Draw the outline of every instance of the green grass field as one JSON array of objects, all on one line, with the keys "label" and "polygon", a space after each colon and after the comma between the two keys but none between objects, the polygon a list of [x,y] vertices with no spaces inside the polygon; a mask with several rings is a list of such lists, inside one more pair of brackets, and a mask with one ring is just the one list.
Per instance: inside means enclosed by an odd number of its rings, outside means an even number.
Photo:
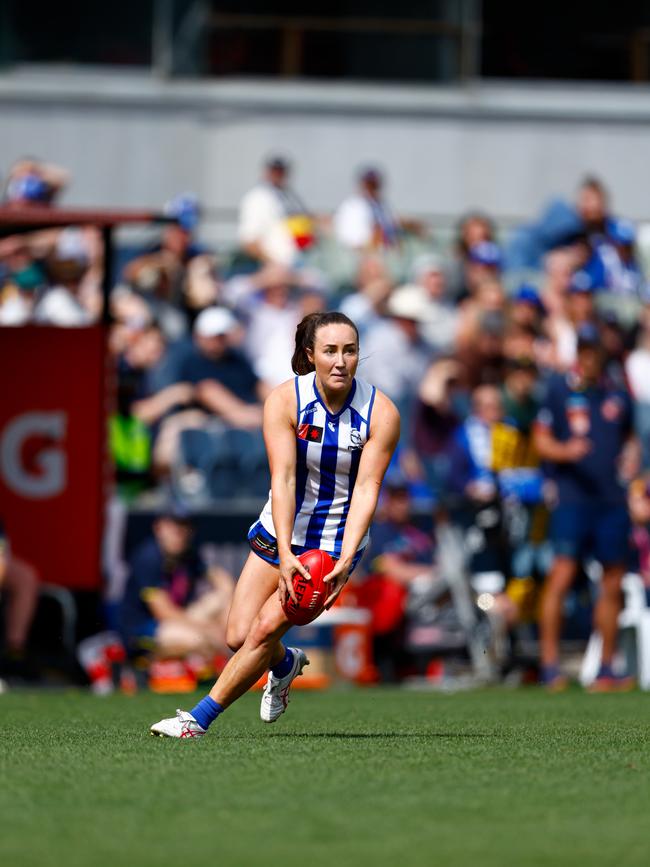
[{"label": "green grass field", "polygon": [[553,697],[534,689],[516,691],[495,690],[449,695],[376,689],[322,693],[296,693],[288,713],[271,728],[257,720],[258,694],[246,696],[218,722],[208,737],[197,741],[170,741],[150,737],[147,725],[192,700],[147,695],[98,699],[82,693],[32,694],[11,693],[1,696],[0,863],[23,867],[149,865],[296,865],[339,867],[346,865],[482,865],[647,865],[650,861],[650,695],[589,696],[577,691]]}]

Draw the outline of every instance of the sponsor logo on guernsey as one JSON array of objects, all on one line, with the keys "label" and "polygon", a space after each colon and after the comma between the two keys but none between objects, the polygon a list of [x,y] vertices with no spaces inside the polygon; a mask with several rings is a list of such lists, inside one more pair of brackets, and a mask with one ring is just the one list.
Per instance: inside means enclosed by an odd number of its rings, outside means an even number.
[{"label": "sponsor logo on guernsey", "polygon": [[309,424],[300,424],[297,429],[297,437],[305,441],[318,443],[322,442],[323,436],[323,428],[321,427]]},{"label": "sponsor logo on guernsey", "polygon": [[253,549],[265,554],[275,556],[277,555],[277,543],[274,541],[268,540],[263,537],[259,531],[256,535],[251,538],[250,543]]}]

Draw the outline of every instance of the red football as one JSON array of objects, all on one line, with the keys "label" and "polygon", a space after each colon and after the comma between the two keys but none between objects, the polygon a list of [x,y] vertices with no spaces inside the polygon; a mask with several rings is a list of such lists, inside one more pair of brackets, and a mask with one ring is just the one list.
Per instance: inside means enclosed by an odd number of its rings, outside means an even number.
[{"label": "red football", "polygon": [[321,550],[312,549],[297,557],[310,574],[311,581],[307,581],[298,573],[294,573],[293,580],[293,586],[297,601],[297,605],[289,596],[283,605],[283,609],[290,623],[294,625],[304,625],[310,623],[321,614],[325,601],[330,594],[331,590],[330,586],[322,580],[334,569],[335,562],[329,554]]}]

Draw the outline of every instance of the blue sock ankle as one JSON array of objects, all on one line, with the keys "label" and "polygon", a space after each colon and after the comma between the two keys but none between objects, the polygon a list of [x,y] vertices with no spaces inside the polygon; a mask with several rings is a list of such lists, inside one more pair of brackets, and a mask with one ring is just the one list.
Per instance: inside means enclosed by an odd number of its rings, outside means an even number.
[{"label": "blue sock ankle", "polygon": [[611,664],[606,664],[602,663],[600,667],[596,678],[613,678],[614,674],[612,670]]},{"label": "blue sock ankle", "polygon": [[207,729],[210,725],[225,709],[220,704],[216,702],[208,695],[201,700],[190,712],[202,728]]},{"label": "blue sock ankle", "polygon": [[281,662],[274,666],[271,670],[274,676],[280,678],[289,674],[293,665],[294,659],[293,653],[289,648],[285,648],[285,655]]},{"label": "blue sock ankle", "polygon": [[558,664],[552,665],[546,665],[542,666],[541,675],[541,679],[542,683],[550,683],[560,675]]}]

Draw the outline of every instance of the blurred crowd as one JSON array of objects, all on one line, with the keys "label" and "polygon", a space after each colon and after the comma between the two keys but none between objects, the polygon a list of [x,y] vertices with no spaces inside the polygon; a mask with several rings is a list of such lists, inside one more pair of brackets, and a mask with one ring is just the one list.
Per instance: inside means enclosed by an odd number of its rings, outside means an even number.
[{"label": "blurred crowd", "polygon": [[[557,649],[567,596],[579,575],[589,582],[591,560],[603,571],[595,617],[606,635],[618,612],[622,573],[630,568],[650,576],[650,494],[646,474],[650,469],[650,295],[633,223],[618,214],[602,179],[585,176],[570,197],[555,199],[529,221],[506,231],[480,210],[460,216],[451,236],[399,213],[399,190],[389,190],[385,173],[374,165],[361,168],[348,195],[331,215],[315,213],[292,184],[292,166],[284,156],[271,156],[240,202],[236,246],[216,251],[200,241],[203,202],[183,193],[164,205],[169,220],[150,249],[119,251],[116,283],[110,295],[110,347],[117,369],[117,400],[109,425],[118,494],[126,504],[161,486],[189,510],[227,499],[265,496],[269,481],[261,429],[263,398],[289,376],[295,326],[306,313],[339,308],[357,323],[361,338],[359,375],[381,388],[398,406],[402,420],[402,440],[389,474],[371,545],[351,594],[372,612],[377,676],[397,680],[407,672],[424,673],[439,650],[457,647],[461,630],[430,527],[447,521],[460,534],[475,601],[501,641],[497,657],[504,672],[512,663],[518,642],[542,619],[542,675],[550,687],[562,686]],[[104,250],[93,227],[70,227],[0,239],[0,325],[84,326],[99,320]],[[10,170],[3,193],[6,207],[55,206],[71,178],[66,170],[31,159],[18,161]],[[614,678],[607,639],[603,651],[603,682]],[[537,591],[547,581],[540,609]]]}]

